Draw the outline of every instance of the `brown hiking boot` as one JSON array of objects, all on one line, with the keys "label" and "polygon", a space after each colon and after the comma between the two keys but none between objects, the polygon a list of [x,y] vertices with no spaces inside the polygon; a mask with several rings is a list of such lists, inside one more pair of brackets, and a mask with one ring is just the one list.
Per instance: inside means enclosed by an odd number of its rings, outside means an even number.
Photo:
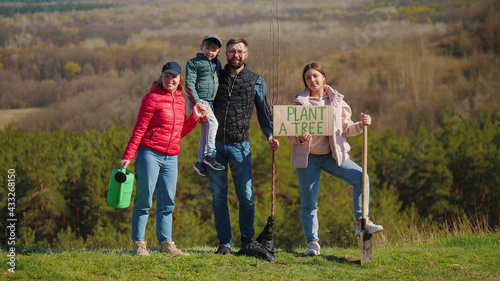
[{"label": "brown hiking boot", "polygon": [[133,251],[134,255],[143,256],[150,256],[150,254],[148,252],[146,247],[147,243],[146,241],[134,241],[134,249]]},{"label": "brown hiking boot", "polygon": [[169,241],[161,243],[160,244],[160,252],[163,253],[167,253],[175,255],[187,256],[191,256],[190,255],[189,253],[183,253],[174,242],[167,242]]}]

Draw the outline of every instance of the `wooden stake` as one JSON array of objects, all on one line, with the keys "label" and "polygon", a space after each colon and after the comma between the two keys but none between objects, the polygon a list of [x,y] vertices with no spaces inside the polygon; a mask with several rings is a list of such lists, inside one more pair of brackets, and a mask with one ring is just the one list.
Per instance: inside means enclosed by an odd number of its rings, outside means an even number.
[{"label": "wooden stake", "polygon": [[368,138],[367,125],[363,125],[363,136],[362,159],[362,214],[361,227],[362,231],[360,237],[361,259],[361,265],[368,264],[373,262],[373,243],[372,234],[367,233],[366,227],[367,209],[367,183],[367,162]]},{"label": "wooden stake", "polygon": [[273,149],[272,154],[272,204],[271,215],[274,219],[274,217],[275,211],[274,213],[275,207],[275,167],[275,152]]}]

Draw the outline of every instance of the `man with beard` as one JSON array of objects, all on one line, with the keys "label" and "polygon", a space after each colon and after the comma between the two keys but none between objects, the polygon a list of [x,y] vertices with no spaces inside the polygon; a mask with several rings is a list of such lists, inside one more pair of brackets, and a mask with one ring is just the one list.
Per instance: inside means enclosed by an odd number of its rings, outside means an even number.
[{"label": "man with beard", "polygon": [[248,57],[248,43],[243,39],[230,39],[226,45],[226,51],[227,63],[220,73],[218,91],[214,100],[214,112],[219,124],[216,140],[217,159],[227,168],[223,170],[214,170],[207,166],[210,187],[212,195],[212,203],[215,225],[219,242],[219,247],[215,254],[225,255],[231,253],[231,227],[227,201],[228,189],[228,169],[230,168],[239,204],[239,225],[241,236],[241,248],[251,243],[255,232],[254,227],[255,206],[254,201],[250,145],[248,132],[254,105],[257,111],[258,121],[272,151],[278,149],[280,143],[272,136],[271,114],[266,95],[266,87],[264,79],[247,68],[245,62]]}]

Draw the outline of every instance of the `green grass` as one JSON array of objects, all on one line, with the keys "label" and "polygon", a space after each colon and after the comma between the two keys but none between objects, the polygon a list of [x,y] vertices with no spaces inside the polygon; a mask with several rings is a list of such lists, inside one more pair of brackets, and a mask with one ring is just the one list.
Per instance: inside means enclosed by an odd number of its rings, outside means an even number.
[{"label": "green grass", "polygon": [[[154,249],[150,249],[151,257],[139,257],[131,255],[131,250],[89,250],[53,251],[42,249],[24,249],[16,253],[16,274],[7,273],[8,265],[3,262],[2,267],[4,273],[0,279],[25,280],[146,280],[156,279],[183,280],[313,280],[328,279],[351,280],[500,280],[500,233],[488,233],[484,234],[452,236],[440,239],[432,243],[389,246],[374,249],[374,263],[360,267],[359,258],[359,248],[322,248],[320,257],[307,257],[303,256],[304,248],[296,248],[292,250],[278,249],[276,262],[268,262],[248,257],[230,256],[218,256],[214,254],[215,248],[209,247],[200,247],[185,249],[192,255],[188,257],[175,257],[163,254]],[[0,254],[5,257],[7,253],[4,248]]]}]

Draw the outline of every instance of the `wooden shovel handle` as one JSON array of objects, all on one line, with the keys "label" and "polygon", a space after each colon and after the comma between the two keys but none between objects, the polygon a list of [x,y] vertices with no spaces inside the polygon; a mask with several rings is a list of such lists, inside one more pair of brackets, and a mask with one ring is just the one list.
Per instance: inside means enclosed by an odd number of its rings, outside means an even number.
[{"label": "wooden shovel handle", "polygon": [[275,152],[273,149],[272,154],[272,203],[271,216],[274,217],[275,203],[275,166]]},{"label": "wooden shovel handle", "polygon": [[367,162],[368,144],[368,138],[367,125],[363,125],[363,136],[362,157],[362,219],[365,220],[367,216],[367,212],[366,208],[367,204]]}]

